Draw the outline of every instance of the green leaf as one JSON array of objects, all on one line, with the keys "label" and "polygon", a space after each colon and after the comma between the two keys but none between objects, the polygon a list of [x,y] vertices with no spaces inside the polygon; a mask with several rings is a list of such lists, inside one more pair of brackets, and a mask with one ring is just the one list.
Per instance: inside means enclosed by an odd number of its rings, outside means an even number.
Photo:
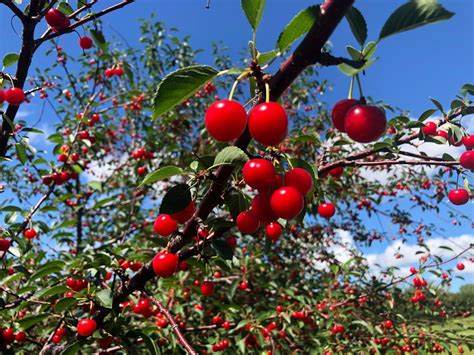
[{"label": "green leaf", "polygon": [[50,296],[62,293],[65,293],[71,290],[67,287],[62,285],[58,285],[50,288],[48,288],[41,290],[35,294],[32,298],[38,298]]},{"label": "green leaf", "polygon": [[442,159],[446,161],[455,161],[455,159],[450,155],[446,153],[445,152],[442,156]]},{"label": "green leaf", "polygon": [[234,194],[229,194],[225,196],[225,202],[234,221],[237,217],[240,212],[246,210],[250,207],[250,203],[249,202],[245,197],[245,195],[240,192],[238,192]]},{"label": "green leaf", "polygon": [[424,123],[417,120],[418,121],[409,121],[406,125],[407,128],[422,128],[426,125]]},{"label": "green leaf", "polygon": [[163,198],[160,208],[160,213],[168,214],[172,214],[180,211],[187,207],[191,200],[191,196],[190,187],[186,184],[178,184],[169,190]]},{"label": "green leaf", "polygon": [[441,21],[446,20],[452,17],[455,13],[448,11],[435,1],[433,0],[413,0],[401,6],[393,12],[385,23],[379,35],[379,41],[392,35],[398,33],[413,29],[424,25]]},{"label": "green leaf", "polygon": [[348,45],[347,47],[346,45],[346,49],[349,54],[353,60],[359,60],[361,58],[362,54],[362,52],[358,50],[353,47]]},{"label": "green leaf", "polygon": [[112,204],[112,203],[117,201],[118,200],[114,197],[108,197],[110,198],[106,198],[99,201],[93,206],[93,209],[95,209],[106,206]]},{"label": "green leaf", "polygon": [[91,35],[94,41],[98,47],[104,51],[106,51],[108,46],[104,36],[102,32],[100,31],[94,30],[90,30]]},{"label": "green leaf", "polygon": [[27,159],[26,149],[19,143],[18,142],[15,146],[16,155],[23,166],[26,163]]},{"label": "green leaf", "polygon": [[221,165],[237,165],[246,163],[249,159],[245,152],[239,148],[235,146],[230,146],[225,148],[216,155],[214,162],[214,166]]},{"label": "green leaf", "polygon": [[443,113],[444,113],[444,110],[442,105],[439,101],[435,99],[430,97],[430,99],[433,103],[438,109],[439,110]]},{"label": "green leaf", "polygon": [[17,62],[19,58],[19,55],[16,53],[7,53],[3,58],[3,59],[2,63],[5,68],[10,66]]},{"label": "green leaf", "polygon": [[40,278],[53,273],[57,273],[61,272],[64,268],[65,263],[61,260],[54,260],[56,261],[51,261],[46,263],[30,276],[28,281],[30,282],[36,279],[36,278]]},{"label": "green leaf", "polygon": [[65,348],[61,353],[61,355],[72,355],[80,353],[81,348],[82,346],[82,342],[78,341],[75,342]]},{"label": "green leaf", "polygon": [[286,49],[299,38],[305,34],[311,29],[314,24],[318,19],[320,11],[319,5],[313,5],[303,10],[297,14],[283,30],[280,34],[277,42],[276,46],[281,53]]},{"label": "green leaf", "polygon": [[241,0],[241,5],[244,12],[254,32],[256,32],[261,20],[265,6],[266,0]]},{"label": "green leaf", "polygon": [[160,354],[157,347],[155,342],[149,336],[143,332],[140,332],[140,335],[144,342],[148,350],[150,355],[156,355]]},{"label": "green leaf", "polygon": [[104,289],[100,291],[95,295],[100,304],[101,305],[106,308],[111,309],[112,307],[112,293],[110,289]]},{"label": "green leaf", "polygon": [[365,20],[362,14],[358,9],[353,6],[351,6],[347,12],[345,16],[348,22],[352,32],[354,36],[360,45],[363,46],[367,38],[367,25]]},{"label": "green leaf", "polygon": [[30,328],[34,325],[40,322],[49,316],[47,315],[49,314],[40,314],[32,316],[23,318],[19,320],[18,321],[18,322],[20,326],[23,330],[26,330]]},{"label": "green leaf", "polygon": [[63,137],[62,135],[58,133],[55,133],[51,135],[46,139],[54,143],[58,144],[62,144],[63,142]]},{"label": "green leaf", "polygon": [[263,65],[274,59],[274,58],[278,56],[278,54],[275,50],[271,50],[271,51],[257,54],[257,60],[259,65]]},{"label": "green leaf", "polygon": [[233,250],[227,242],[223,240],[215,240],[213,241],[212,242],[212,247],[215,249],[219,256],[226,260],[232,260],[233,256]]},{"label": "green leaf", "polygon": [[422,122],[424,121],[437,111],[436,109],[429,109],[425,111],[420,115],[418,121]]},{"label": "green leaf", "polygon": [[78,303],[78,300],[74,297],[66,297],[68,298],[63,298],[61,299],[55,304],[54,309],[55,311],[60,313],[61,312],[69,308]]},{"label": "green leaf", "polygon": [[368,60],[372,57],[375,52],[377,47],[377,43],[375,41],[371,41],[367,43],[362,52],[363,54],[363,58],[367,60]]},{"label": "green leaf", "polygon": [[219,72],[215,68],[208,66],[191,66],[185,68],[179,69],[167,75],[160,83],[157,88],[154,98],[154,107],[153,118],[155,119],[159,116],[167,112],[180,103],[188,98],[200,89],[205,84],[217,76]]},{"label": "green leaf", "polygon": [[155,183],[155,182],[163,180],[173,176],[182,174],[183,172],[181,168],[174,166],[166,166],[148,174],[143,180],[139,186],[140,187],[147,185],[149,185]]},{"label": "green leaf", "polygon": [[72,14],[74,11],[70,5],[66,2],[62,2],[58,5],[58,9],[64,14],[68,16]]}]

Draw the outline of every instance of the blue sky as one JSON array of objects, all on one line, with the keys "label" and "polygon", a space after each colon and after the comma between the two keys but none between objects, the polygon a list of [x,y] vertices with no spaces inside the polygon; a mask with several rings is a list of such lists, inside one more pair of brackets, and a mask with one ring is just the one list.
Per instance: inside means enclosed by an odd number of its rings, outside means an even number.
[{"label": "blue sky", "polygon": [[[474,10],[474,2],[470,0],[440,1],[448,10],[457,13],[451,20],[417,29],[388,38],[379,45],[376,54],[379,59],[362,79],[365,93],[377,100],[381,99],[395,106],[411,111],[414,117],[432,106],[428,96],[436,98],[447,107],[463,84],[474,82],[474,50],[472,45],[474,38],[474,23],[472,17]],[[164,22],[169,27],[177,27],[182,35],[191,34],[192,47],[205,49],[199,59],[204,64],[211,64],[213,59],[210,55],[210,43],[222,40],[236,59],[252,36],[238,0],[212,0],[210,10],[205,9],[206,0],[140,0],[133,4],[104,18],[105,35],[110,37],[113,29],[118,30],[132,45],[138,42],[139,33],[137,19],[155,11],[157,19]],[[267,7],[258,33],[257,42],[259,50],[263,52],[273,48],[279,33],[295,14],[302,9],[316,2],[305,0],[267,0]],[[368,40],[375,40],[386,19],[397,7],[405,2],[400,0],[358,0],[355,5],[364,13],[369,32]],[[0,7],[0,26],[2,33],[0,44],[0,55],[19,51],[19,41],[10,26],[10,15],[4,7]],[[323,69],[322,76],[334,84],[334,89],[323,98],[331,106],[338,100],[347,95],[349,79],[334,68]],[[432,215],[422,215],[428,221],[434,221],[445,228],[444,236],[458,238],[452,242],[474,243],[474,234],[470,225],[455,226]],[[343,21],[331,38],[334,55],[345,56],[345,45],[349,44],[356,47],[357,43],[351,33],[347,22]],[[375,255],[371,258],[379,262],[395,261],[389,257],[391,247],[384,243],[363,252]],[[69,52],[80,54],[77,44],[77,35],[71,34],[60,39],[59,43]],[[28,122],[35,122],[34,113],[39,111],[39,104],[34,102],[22,109]],[[35,58],[35,65],[43,67],[49,64],[42,56],[41,49]],[[473,217],[472,203],[459,209]],[[113,1],[102,1],[99,6],[110,6]],[[472,281],[473,269],[464,275]],[[447,208],[442,207],[441,216],[446,217]],[[464,120],[471,120],[470,129],[474,128],[471,116]],[[452,150],[454,157],[461,150]],[[19,28],[17,21],[13,20],[14,27]],[[455,289],[461,283],[455,282]],[[431,148],[439,150],[440,146]],[[405,267],[405,263],[398,266]]]}]

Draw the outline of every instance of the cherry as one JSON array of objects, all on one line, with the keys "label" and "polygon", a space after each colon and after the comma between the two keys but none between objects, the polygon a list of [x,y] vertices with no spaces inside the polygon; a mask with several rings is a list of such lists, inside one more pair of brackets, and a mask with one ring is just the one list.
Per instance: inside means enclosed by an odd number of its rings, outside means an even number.
[{"label": "cherry", "polygon": [[15,340],[15,336],[14,331],[12,328],[7,328],[2,331],[3,340],[6,344],[10,344],[11,343]]},{"label": "cherry", "polygon": [[142,166],[141,166],[137,168],[137,174],[140,175],[144,175],[146,172],[146,168]]},{"label": "cherry", "polygon": [[154,228],[155,232],[161,236],[165,236],[164,237],[168,236],[172,234],[176,231],[177,227],[177,221],[173,219],[170,215],[166,214],[160,214],[156,219],[154,223]]},{"label": "cherry", "polygon": [[410,267],[409,271],[411,272],[409,273],[415,274],[417,271],[415,267]]},{"label": "cherry", "polygon": [[356,105],[347,112],[345,119],[345,130],[349,137],[355,141],[361,143],[368,143],[378,140],[384,133],[387,125],[385,114],[381,109],[375,106],[367,105]]},{"label": "cherry", "polygon": [[342,175],[344,171],[344,167],[336,167],[338,168],[334,168],[329,171],[329,175],[330,175],[336,179],[339,179]]},{"label": "cherry", "polygon": [[68,17],[60,11],[57,9],[51,9],[46,13],[45,17],[46,21],[50,27],[55,28],[53,29],[59,30],[63,29],[69,26],[70,22]]},{"label": "cherry", "polygon": [[229,246],[233,249],[235,249],[237,245],[237,238],[233,235],[229,236],[225,239],[225,240]]},{"label": "cherry", "polygon": [[190,264],[186,261],[184,260],[179,263],[179,270],[184,271],[188,271],[190,268]]},{"label": "cherry", "polygon": [[162,317],[156,320],[156,324],[161,328],[166,328],[168,325],[168,320],[166,318]]},{"label": "cherry", "polygon": [[276,174],[275,169],[272,163],[265,159],[250,159],[244,166],[242,171],[244,182],[253,188],[261,190],[268,189],[275,179]]},{"label": "cherry", "polygon": [[345,132],[345,117],[348,111],[354,106],[360,102],[355,99],[344,99],[337,102],[332,109],[331,116],[334,127],[341,132]]},{"label": "cherry", "polygon": [[277,222],[270,222],[266,227],[266,235],[273,241],[274,241],[278,240],[282,233],[282,226]]},{"label": "cherry", "polygon": [[117,68],[113,69],[113,74],[120,77],[123,75],[124,71],[122,67],[115,67]]},{"label": "cherry", "polygon": [[23,89],[16,87],[8,89],[5,93],[5,99],[10,105],[17,106],[21,104],[25,99],[25,95]]},{"label": "cherry", "polygon": [[157,253],[153,259],[152,264],[153,269],[156,275],[165,278],[172,276],[177,270],[178,266],[178,256],[175,254],[171,254]]},{"label": "cherry", "polygon": [[278,217],[286,219],[291,219],[295,217],[303,210],[304,204],[304,199],[301,193],[295,188],[290,186],[286,186],[277,190],[272,194],[270,202],[272,209]]},{"label": "cherry", "polygon": [[428,136],[435,136],[437,133],[437,123],[432,121],[430,121],[424,124],[426,125],[421,129],[424,134]]},{"label": "cherry", "polygon": [[465,168],[470,170],[474,170],[474,151],[472,150],[468,150],[470,151],[465,151],[461,156],[459,160],[461,166]]},{"label": "cherry", "polygon": [[113,338],[111,337],[104,337],[106,338],[97,339],[97,343],[98,343],[100,348],[105,349],[109,348],[111,345],[113,341]]},{"label": "cherry", "polygon": [[386,328],[391,328],[393,324],[391,320],[385,320],[384,325]]},{"label": "cherry", "polygon": [[264,145],[269,146],[277,145],[284,140],[288,132],[288,119],[285,111],[281,105],[275,102],[261,103],[255,107],[250,111],[248,121],[248,126],[250,134],[256,141]]},{"label": "cherry", "polygon": [[61,342],[62,338],[62,336],[57,334],[55,334],[54,336],[53,334],[52,341],[53,343],[57,344]]},{"label": "cherry", "polygon": [[238,285],[240,286],[238,286],[240,290],[244,290],[248,289],[249,286],[248,281],[244,280]]},{"label": "cherry", "polygon": [[239,137],[244,132],[247,122],[246,112],[243,106],[237,101],[225,100],[219,100],[212,104],[207,110],[205,114],[205,125],[210,135],[218,141],[223,142],[231,141]]},{"label": "cherry", "polygon": [[445,131],[440,129],[436,131],[436,136],[444,138],[446,140],[448,140],[448,133]]},{"label": "cherry", "polygon": [[68,160],[68,156],[65,154],[60,154],[58,157],[58,161],[64,163],[66,163]]},{"label": "cherry", "polygon": [[90,49],[92,47],[93,43],[92,39],[90,37],[84,36],[85,37],[81,37],[79,41],[79,44],[82,49]]},{"label": "cherry", "polygon": [[37,236],[37,231],[32,228],[31,228],[24,230],[24,232],[23,233],[26,238],[30,240]]},{"label": "cherry", "polygon": [[259,193],[253,198],[251,206],[251,212],[262,222],[268,222],[277,219],[277,217],[273,211],[270,204],[270,195],[265,193]]},{"label": "cherry", "polygon": [[460,189],[451,190],[448,194],[448,198],[450,202],[456,205],[461,205],[466,204],[469,200],[469,193],[466,189],[458,188]]},{"label": "cherry", "polygon": [[15,336],[15,340],[20,343],[25,341],[27,336],[26,332],[22,331],[18,332]]},{"label": "cherry", "polygon": [[178,223],[182,224],[188,221],[194,214],[196,210],[196,206],[194,201],[191,201],[188,205],[187,207],[180,211],[170,215],[172,219],[176,220]]},{"label": "cherry", "polygon": [[143,265],[143,263],[141,262],[131,262],[130,265],[130,269],[135,272],[141,269]]},{"label": "cherry", "polygon": [[0,251],[5,252],[8,250],[11,244],[11,241],[7,239],[0,239]]},{"label": "cherry", "polygon": [[69,277],[68,279],[67,277],[66,284],[70,289],[74,290],[76,287],[76,279],[72,278],[74,277]]},{"label": "cherry", "polygon": [[215,285],[214,284],[212,281],[205,281],[201,284],[200,289],[202,294],[206,297],[207,297],[211,296],[214,292]]},{"label": "cherry", "polygon": [[[474,135],[470,135],[463,138],[463,143],[467,149],[473,149],[474,147]],[[0,104],[1,102],[1,94],[0,96]]]},{"label": "cherry", "polygon": [[260,224],[259,220],[252,212],[248,211],[242,211],[244,212],[240,212],[236,219],[236,224],[239,231],[244,234],[251,234],[255,233],[258,229]]},{"label": "cherry", "polygon": [[462,263],[458,263],[456,266],[456,268],[460,271],[461,271],[465,269],[465,265]]},{"label": "cherry", "polygon": [[313,186],[313,180],[311,176],[305,169],[299,168],[294,168],[285,173],[284,178],[284,182],[285,186],[290,186],[294,187],[299,190],[301,194],[305,195],[309,193]]},{"label": "cherry", "polygon": [[318,206],[318,213],[321,217],[329,219],[330,218],[333,216],[334,216],[335,212],[336,212],[335,207],[332,203],[326,202],[328,203],[323,203]]},{"label": "cherry", "polygon": [[279,314],[280,313],[284,311],[284,307],[282,305],[278,305],[276,306],[276,310]]},{"label": "cherry", "polygon": [[85,337],[89,336],[93,334],[97,327],[96,321],[93,319],[89,319],[85,318],[87,319],[82,319],[78,321],[77,330],[78,334]]},{"label": "cherry", "polygon": [[5,100],[5,92],[2,90],[0,90],[0,104],[2,104]]},{"label": "cherry", "polygon": [[87,131],[82,131],[78,132],[78,137],[82,140],[89,139],[90,137],[89,132]]}]

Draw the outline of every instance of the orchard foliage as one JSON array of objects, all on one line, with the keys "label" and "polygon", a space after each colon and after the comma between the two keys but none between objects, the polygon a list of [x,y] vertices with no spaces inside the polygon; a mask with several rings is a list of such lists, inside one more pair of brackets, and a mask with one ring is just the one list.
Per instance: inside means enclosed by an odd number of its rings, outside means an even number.
[{"label": "orchard foliage", "polygon": [[[271,44],[258,42],[257,30],[265,8],[265,0],[242,0],[242,8],[254,33],[247,56],[236,62],[221,43],[213,45],[213,65],[199,65],[195,59],[201,51],[191,47],[190,40],[151,17],[140,22],[141,38],[136,46],[125,45],[102,29],[100,18],[133,2],[128,0],[95,11],[96,1],[63,2],[31,0],[27,6],[1,0],[24,26],[21,52],[4,55],[0,107],[3,121],[0,139],[1,252],[0,345],[1,353],[180,353],[182,347],[189,353],[412,353],[468,351],[474,344],[463,332],[443,332],[425,322],[468,316],[473,304],[464,296],[455,297],[445,292],[454,277],[461,277],[465,263],[472,262],[472,244],[448,260],[431,252],[425,240],[442,232],[435,225],[423,223],[420,214],[440,214],[439,202],[461,205],[450,209],[449,219],[469,224],[470,172],[474,167],[473,138],[463,127],[463,117],[473,113],[474,86],[466,83],[447,106],[432,98],[431,105],[417,118],[363,91],[363,75],[376,60],[375,52],[388,36],[449,18],[454,14],[433,1],[411,0],[393,12],[374,41],[368,41],[366,20],[351,0],[329,0],[300,11],[281,32],[272,51],[260,52]],[[375,275],[358,246],[369,246],[384,239],[417,240],[420,260],[405,276],[390,267]],[[349,97],[330,107],[321,99],[332,84],[325,78],[324,66],[336,65],[350,80]],[[347,20],[358,44],[347,46],[348,58],[332,56],[327,40],[342,20]],[[462,157],[432,157],[423,152],[425,143],[466,146]],[[17,117],[18,109],[33,101],[47,105],[57,117]],[[48,68],[36,68],[34,55],[39,46],[47,46]],[[61,46],[82,27],[76,50]],[[377,171],[391,173],[385,183],[366,178]],[[55,132],[42,132],[33,124],[37,118]],[[39,135],[49,144],[35,147]],[[369,222],[383,219],[391,228]],[[457,268],[446,270],[446,264],[456,260]],[[36,26],[46,31],[36,39]]]}]

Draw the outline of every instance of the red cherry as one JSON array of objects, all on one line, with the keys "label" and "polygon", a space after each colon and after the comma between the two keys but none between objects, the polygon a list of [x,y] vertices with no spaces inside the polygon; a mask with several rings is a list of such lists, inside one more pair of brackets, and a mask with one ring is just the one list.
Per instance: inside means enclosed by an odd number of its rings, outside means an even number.
[{"label": "red cherry", "polygon": [[168,320],[166,318],[162,317],[163,318],[158,318],[156,322],[157,325],[161,328],[166,328],[168,325]]},{"label": "red cherry", "polygon": [[272,209],[278,217],[286,219],[291,219],[297,216],[303,210],[304,204],[304,199],[301,193],[295,188],[290,186],[286,186],[277,190],[272,194],[270,202]]},{"label": "red cherry", "polygon": [[142,166],[140,167],[138,167],[137,170],[137,174],[140,175],[144,175],[146,172],[146,168]]},{"label": "red cherry", "polygon": [[5,99],[10,105],[17,106],[21,104],[25,99],[25,95],[23,89],[16,87],[15,88],[11,88],[6,91],[5,94]]},{"label": "red cherry", "polygon": [[354,106],[360,102],[355,99],[344,99],[337,102],[334,106],[332,110],[331,115],[332,121],[335,128],[342,132],[345,132],[345,117],[348,111]]},{"label": "red cherry", "polygon": [[329,171],[329,174],[336,179],[339,179],[342,175],[344,171],[344,167],[336,167],[338,168],[334,168]]},{"label": "red cherry", "polygon": [[459,160],[461,166],[465,168],[470,170],[474,170],[474,151],[472,150],[468,150],[470,151],[465,151],[461,156]]},{"label": "red cherry", "polygon": [[96,321],[92,319],[80,319],[77,326],[77,331],[79,335],[86,337],[92,335],[96,329],[97,327]]},{"label": "red cherry", "polygon": [[465,265],[462,263],[458,263],[456,266],[456,268],[460,271],[461,271],[465,269]]},{"label": "red cherry", "polygon": [[56,344],[60,343],[63,337],[61,335],[55,334],[54,336],[53,334],[52,341],[52,342]]},{"label": "red cherry", "polygon": [[268,190],[275,179],[276,174],[275,169],[272,163],[265,159],[252,159],[247,162],[244,166],[242,170],[243,178],[247,185],[251,186],[253,188],[261,190],[267,189]]},{"label": "red cherry", "polygon": [[251,110],[249,114],[248,125],[251,136],[258,142],[264,145],[269,146],[277,145],[284,140],[288,132],[288,119],[285,111],[281,105],[275,102],[261,103]]},{"label": "red cherry", "polygon": [[180,211],[170,215],[172,219],[176,220],[178,223],[182,224],[188,221],[194,214],[196,210],[196,206],[194,201],[191,201],[186,208]]},{"label": "red cherry", "polygon": [[[467,149],[473,149],[474,147],[474,135],[470,135],[463,138],[463,143]],[[1,98],[0,99],[0,104],[1,102]],[[1,97],[1,94],[0,96]]]},{"label": "red cherry", "polygon": [[361,143],[368,143],[378,140],[384,133],[387,125],[385,114],[381,109],[375,106],[367,105],[357,105],[350,109],[346,115],[345,120],[345,130],[349,137],[355,141]]},{"label": "red cherry", "polygon": [[123,69],[124,68],[118,67],[114,69],[113,70],[113,74],[120,77],[123,75],[124,72]]},{"label": "red cherry", "polygon": [[8,250],[11,244],[11,241],[7,239],[0,239],[0,251],[5,252]]},{"label": "red cherry", "polygon": [[202,294],[207,297],[211,296],[214,292],[215,285],[214,284],[212,281],[204,281],[201,285],[200,289]]},{"label": "red cherry", "polygon": [[31,229],[25,229],[23,233],[26,238],[30,240],[34,238],[35,236],[36,238],[37,233],[35,229],[29,228]]},{"label": "red cherry", "polygon": [[227,237],[225,241],[226,241],[229,246],[233,249],[235,249],[237,245],[237,239],[234,235],[230,235],[232,236]]},{"label": "red cherry", "polygon": [[391,328],[393,324],[391,320],[387,320],[384,322],[384,326],[387,328]]},{"label": "red cherry", "polygon": [[277,217],[273,211],[270,204],[270,195],[265,193],[259,193],[253,198],[251,208],[251,212],[258,218],[260,222],[268,222],[277,219]]},{"label": "red cherry", "polygon": [[155,255],[155,256],[152,262],[152,266],[155,274],[161,277],[166,278],[171,276],[177,271],[178,265],[178,256],[175,254],[169,254],[159,253]]},{"label": "red cherry", "polygon": [[425,127],[422,128],[422,131],[425,135],[430,136],[435,136],[437,133],[437,123],[432,121],[428,121],[430,122],[425,123]]},{"label": "red cherry", "polygon": [[415,267],[410,267],[409,271],[411,272],[409,273],[415,274],[417,271]]},{"label": "red cherry", "polygon": [[63,29],[69,26],[69,22],[70,22],[67,16],[57,9],[51,9],[46,13],[45,17],[46,21],[50,27],[55,28],[53,29],[59,30]]},{"label": "red cherry", "polygon": [[15,339],[14,330],[11,328],[7,328],[2,331],[3,341],[7,344],[8,344],[12,343]]},{"label": "red cherry", "polygon": [[318,213],[321,217],[329,219],[330,218],[334,215],[336,211],[335,206],[331,203],[323,203],[318,206]]},{"label": "red cherry", "polygon": [[83,140],[85,139],[89,139],[90,137],[89,132],[85,131],[81,131],[78,133],[78,137]]},{"label": "red cherry", "polygon": [[461,205],[466,204],[469,200],[469,193],[466,189],[458,188],[460,189],[451,190],[448,194],[448,198],[450,202],[456,205]]},{"label": "red cherry", "polygon": [[134,262],[130,263],[130,269],[135,272],[141,269],[143,265],[143,263],[141,262]]},{"label": "red cherry", "polygon": [[440,129],[436,131],[436,136],[438,136],[444,138],[446,140],[448,140],[448,133],[445,131]]},{"label": "red cherry", "polygon": [[90,49],[92,47],[93,43],[92,39],[90,37],[84,36],[85,37],[81,37],[79,41],[79,44],[82,49]]},{"label": "red cherry", "polygon": [[184,260],[179,263],[179,270],[184,271],[188,271],[190,268],[190,264]]},{"label": "red cherry", "polygon": [[0,104],[2,104],[5,100],[5,92],[2,90],[0,90]]},{"label": "red cherry", "polygon": [[66,163],[68,159],[68,156],[65,154],[60,154],[58,157],[58,161],[64,163]]},{"label": "red cherry", "polygon": [[241,290],[245,290],[247,289],[249,285],[248,286],[248,281],[245,280],[243,281],[239,284],[239,289]]},{"label": "red cherry", "polygon": [[313,180],[311,176],[305,169],[299,168],[294,168],[285,173],[284,178],[284,182],[285,186],[290,186],[294,187],[299,190],[301,194],[305,195],[309,193],[313,186]]},{"label": "red cherry", "polygon": [[106,349],[109,348],[113,341],[113,338],[111,337],[107,337],[105,338],[97,339],[97,343],[98,343],[100,348],[102,349]]},{"label": "red cherry", "polygon": [[176,231],[177,227],[177,221],[173,219],[170,215],[166,214],[160,214],[156,219],[154,223],[154,228],[155,232],[161,236],[165,236],[164,237],[168,236],[172,234]]},{"label": "red cherry", "polygon": [[282,226],[277,222],[270,222],[266,227],[266,235],[273,241],[274,241],[278,240],[282,233]]},{"label": "red cherry", "polygon": [[223,142],[231,141],[239,137],[244,132],[247,122],[246,112],[243,106],[237,101],[225,100],[219,100],[212,104],[207,110],[205,114],[205,125],[210,135],[218,141]]},{"label": "red cherry", "polygon": [[259,219],[251,212],[249,211],[244,211],[239,213],[236,220],[236,224],[239,231],[244,234],[252,234],[254,233],[258,230],[260,223]]},{"label": "red cherry", "polygon": [[27,336],[26,333],[27,332],[22,331],[18,332],[15,336],[15,340],[20,343],[25,341]]},{"label": "red cherry", "polygon": [[72,278],[74,277],[69,277],[68,279],[67,277],[66,284],[70,289],[75,290],[76,288],[76,279]]}]

